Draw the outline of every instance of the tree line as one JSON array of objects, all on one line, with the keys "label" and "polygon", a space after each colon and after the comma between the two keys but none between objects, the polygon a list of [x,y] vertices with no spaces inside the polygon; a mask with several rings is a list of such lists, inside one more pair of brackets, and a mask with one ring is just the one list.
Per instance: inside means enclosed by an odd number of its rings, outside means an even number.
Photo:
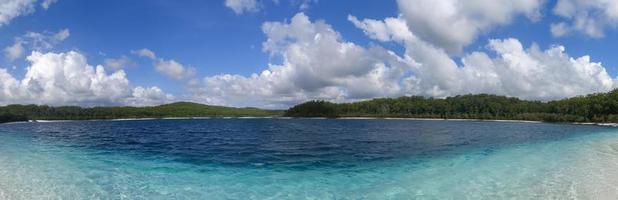
[{"label": "tree line", "polygon": [[334,103],[318,100],[306,102],[295,106],[287,110],[284,115],[291,117],[326,117],[330,118],[343,117],[390,117],[413,118],[444,118],[469,119],[529,120],[553,122],[618,122],[618,89],[607,93],[600,93],[547,102],[522,100],[517,98],[485,94],[455,96],[442,99],[417,96],[407,96],[396,98],[382,98],[350,103]]},{"label": "tree line", "polygon": [[253,116],[257,117],[272,116],[280,116],[283,111],[271,110],[266,110],[255,108],[237,108],[218,106],[213,106],[187,102],[179,102],[175,103],[156,106],[140,107],[129,107],[125,106],[113,107],[100,107],[84,108],[76,106],[67,106],[55,107],[43,105],[9,105],[0,107],[0,123],[5,122],[33,120],[80,120],[103,119],[136,118],[153,118],[176,117],[230,117]]},{"label": "tree line", "polygon": [[237,108],[207,105],[185,102],[181,102],[156,106],[142,107],[99,107],[85,108],[74,106],[66,106],[56,107],[41,105],[10,105],[0,107],[0,123],[4,122],[34,120],[78,120],[101,119],[136,118],[191,117],[231,117],[254,116],[258,117],[269,116],[310,117],[326,117],[330,118],[345,117],[378,117],[478,119],[528,120],[554,122],[618,122],[618,89],[605,93],[600,93],[547,102],[523,100],[517,98],[485,94],[455,96],[442,99],[418,96],[405,96],[397,98],[381,98],[364,101],[348,103],[334,103],[318,100],[309,101],[292,107],[285,111],[275,110],[266,110],[255,108]]}]

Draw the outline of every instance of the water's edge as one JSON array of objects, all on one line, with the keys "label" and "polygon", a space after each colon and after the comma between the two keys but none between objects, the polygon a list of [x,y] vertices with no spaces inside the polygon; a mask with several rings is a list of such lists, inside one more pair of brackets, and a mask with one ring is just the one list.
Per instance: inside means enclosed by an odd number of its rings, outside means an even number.
[{"label": "water's edge", "polygon": [[43,123],[62,122],[85,121],[133,121],[156,120],[189,120],[212,119],[321,119],[344,120],[401,120],[424,121],[468,121],[491,122],[501,122],[524,123],[539,123],[562,124],[587,125],[607,126],[612,127],[618,127],[618,123],[589,122],[548,122],[544,121],[522,120],[506,120],[470,119],[448,118],[407,118],[385,117],[340,117],[336,118],[316,117],[251,117],[246,117],[175,117],[153,118],[129,118],[107,119],[72,120],[34,120],[15,122],[0,123],[1,124],[30,123]]}]

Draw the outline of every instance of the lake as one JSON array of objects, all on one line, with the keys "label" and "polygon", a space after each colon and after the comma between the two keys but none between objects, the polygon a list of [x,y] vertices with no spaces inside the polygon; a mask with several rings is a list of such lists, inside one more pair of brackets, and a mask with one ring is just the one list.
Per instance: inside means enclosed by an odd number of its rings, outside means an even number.
[{"label": "lake", "polygon": [[507,198],[524,199],[616,199],[618,195],[618,128],[587,125],[476,121],[348,119],[203,119],[195,120],[76,121],[70,122],[0,124],[0,199],[503,199]]}]

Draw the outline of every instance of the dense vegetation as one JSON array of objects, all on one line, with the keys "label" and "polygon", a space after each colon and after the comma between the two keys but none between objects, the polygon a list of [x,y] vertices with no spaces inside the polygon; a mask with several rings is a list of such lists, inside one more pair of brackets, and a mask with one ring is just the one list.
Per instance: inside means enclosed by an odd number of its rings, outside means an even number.
[{"label": "dense vegetation", "polygon": [[387,117],[442,118],[475,119],[495,119],[528,120],[556,122],[618,122],[618,89],[614,91],[547,102],[522,100],[515,98],[485,94],[456,96],[443,99],[428,98],[416,96],[393,98],[384,98],[352,103],[343,103],[337,104],[324,101],[310,101],[293,107],[285,112],[285,116],[296,117]]},{"label": "dense vegetation", "polygon": [[413,118],[446,118],[469,119],[495,119],[528,120],[556,122],[618,122],[618,89],[607,93],[601,93],[547,102],[521,100],[516,98],[484,94],[455,96],[443,99],[429,98],[417,96],[393,98],[383,98],[351,103],[334,103],[323,101],[310,101],[295,106],[284,112],[275,110],[265,110],[254,108],[237,108],[205,105],[195,103],[181,102],[149,107],[102,107],[84,108],[73,106],[55,107],[35,105],[11,105],[0,107],[0,123],[4,122],[34,120],[76,120],[99,119],[136,118],[193,117],[223,117],[260,116],[325,117],[331,118],[342,117],[390,117]]},{"label": "dense vegetation", "polygon": [[152,118],[175,117],[218,117],[265,116],[280,116],[282,111],[265,110],[254,108],[237,108],[205,105],[201,104],[184,102],[175,103],[149,107],[102,107],[84,108],[73,106],[56,107],[32,105],[11,105],[0,107],[0,122],[35,120],[77,120],[100,119],[137,118]]},{"label": "dense vegetation", "polygon": [[27,121],[28,120],[27,117],[23,116],[24,115],[10,114],[0,114],[0,123],[13,122],[23,121]]}]

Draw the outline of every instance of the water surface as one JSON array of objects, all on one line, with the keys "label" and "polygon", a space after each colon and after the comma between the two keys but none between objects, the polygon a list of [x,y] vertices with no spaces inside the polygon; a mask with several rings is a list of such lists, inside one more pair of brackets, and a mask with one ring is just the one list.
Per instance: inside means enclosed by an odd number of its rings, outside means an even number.
[{"label": "water surface", "polygon": [[204,199],[356,199],[485,199],[508,198],[527,199],[618,198],[618,134],[618,130],[608,127],[561,124],[465,121],[363,120],[298,119],[207,119],[201,120],[87,121],[47,123],[0,124],[0,199]]}]

